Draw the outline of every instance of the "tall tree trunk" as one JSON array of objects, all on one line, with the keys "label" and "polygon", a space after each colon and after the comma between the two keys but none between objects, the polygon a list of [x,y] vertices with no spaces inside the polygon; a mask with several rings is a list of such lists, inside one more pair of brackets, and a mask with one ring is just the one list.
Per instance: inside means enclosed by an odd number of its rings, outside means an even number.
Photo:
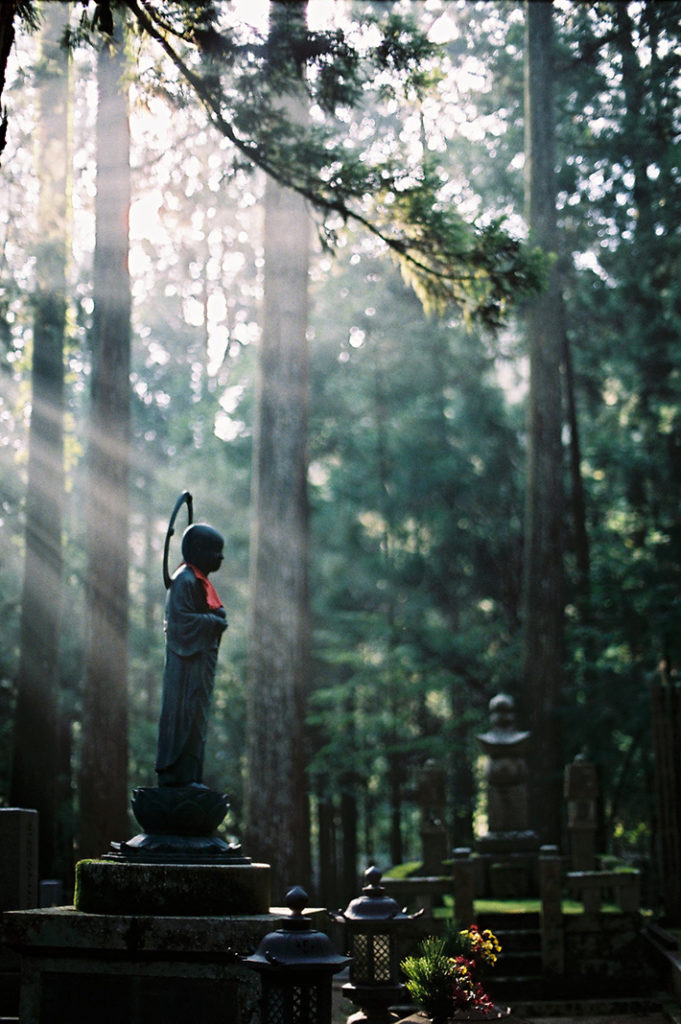
[{"label": "tall tree trunk", "polygon": [[341,850],[342,860],[340,878],[340,894],[341,900],[346,902],[355,895],[358,883],[358,819],[357,792],[359,784],[357,772],[349,772],[341,778],[341,818],[342,846]]},{"label": "tall tree trunk", "polygon": [[62,4],[45,6],[38,84],[39,122],[38,130],[39,224],[41,242],[36,255],[36,287],[34,302],[31,416],[26,501],[25,550],[11,793],[14,806],[34,808],[39,812],[39,867],[42,876],[55,875],[59,704],[59,661],[61,618],[62,552],[62,526],[64,502],[64,346],[68,228],[69,133],[68,128],[69,60],[60,43],[67,12]]},{"label": "tall tree trunk", "polygon": [[349,724],[347,737],[348,749],[348,763],[345,770],[339,775],[339,781],[341,796],[340,815],[341,829],[341,867],[339,884],[341,899],[349,900],[356,893],[358,874],[358,795],[362,789],[362,781],[355,765],[357,742],[356,730],[357,720],[357,703],[354,687],[348,682],[345,704],[341,706],[343,715]]},{"label": "tall tree trunk", "polygon": [[[400,754],[394,751],[390,753],[388,763],[390,815],[390,852],[391,864],[395,865],[403,863],[404,858],[402,836],[402,791],[403,773]],[[393,743],[397,743],[397,737],[394,733],[391,738]]]},{"label": "tall tree trunk", "polygon": [[[560,372],[561,354],[558,278],[554,264],[546,290],[528,305],[527,334],[530,365],[523,608],[524,648],[524,712],[532,733],[530,767],[533,824],[544,840],[556,843],[560,840],[562,770],[560,712],[562,686],[564,589],[563,580],[563,505]],[[535,1],[526,3],[525,152],[527,216],[531,240],[549,254],[556,251],[555,177],[554,171],[553,48],[552,3]]]},{"label": "tall tree trunk", "polygon": [[[144,665],[144,705],[142,709],[145,718],[150,722],[157,724],[160,690],[160,678],[157,661],[146,654]],[[157,582],[158,574],[154,575],[145,570],[143,592],[143,616],[145,635],[150,638],[157,631],[158,586]],[[156,566],[157,554],[154,545],[154,519],[151,507],[145,510],[144,535],[144,567]],[[154,494],[152,473],[146,476],[146,494],[150,496]]]},{"label": "tall tree trunk", "polygon": [[336,851],[335,807],[333,797],[328,790],[328,777],[324,775],[318,779],[319,793],[317,804],[319,860],[319,884],[317,896],[322,905],[329,907],[337,905],[338,900],[337,894],[338,886],[338,869]]},{"label": "tall tree trunk", "polygon": [[473,834],[475,794],[475,781],[473,773],[474,755],[471,749],[470,725],[466,716],[469,697],[457,680],[451,684],[450,692],[453,726],[453,740],[448,760],[451,778],[452,802],[450,817],[453,824],[453,846],[472,846],[474,838]]},{"label": "tall tree trunk", "polygon": [[94,302],[86,512],[86,598],[85,675],[80,783],[80,856],[89,857],[105,853],[111,840],[127,836],[127,701],[129,453],[130,421],[130,284],[128,266],[128,227],[130,194],[128,103],[120,81],[124,66],[122,45],[119,38],[113,46],[104,45],[98,58],[98,79],[96,231],[94,265]]},{"label": "tall tree trunk", "polygon": [[577,572],[576,591],[582,622],[588,626],[591,622],[590,595],[590,580],[591,570],[590,549],[586,515],[586,502],[581,471],[581,449],[573,367],[570,342],[564,327],[564,317],[560,316],[563,321],[562,338],[567,421],[569,426],[569,437],[571,497],[576,568]]},{"label": "tall tree trunk", "polygon": [[[249,647],[246,808],[246,852],[271,864],[273,901],[281,901],[288,886],[305,883],[310,874],[308,786],[306,775],[304,712],[309,673],[308,515],[306,483],[307,381],[307,343],[309,220],[303,200],[270,179],[265,192],[265,252],[263,329],[259,356],[257,419],[254,448],[251,556],[251,602]],[[305,27],[306,2],[271,4],[270,43],[281,52],[281,40]],[[298,98],[287,100],[289,116],[304,118],[306,109]]]}]

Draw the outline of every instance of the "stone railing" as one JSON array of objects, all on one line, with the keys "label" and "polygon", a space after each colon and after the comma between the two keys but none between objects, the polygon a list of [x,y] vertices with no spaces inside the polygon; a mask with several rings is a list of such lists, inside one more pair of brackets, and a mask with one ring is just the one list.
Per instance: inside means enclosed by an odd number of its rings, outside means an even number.
[{"label": "stone railing", "polygon": [[389,896],[396,900],[400,907],[405,907],[411,912],[421,911],[425,919],[432,920],[434,908],[442,904],[442,897],[451,893],[452,887],[450,879],[445,876],[414,876],[403,879],[383,878],[381,884]]},{"label": "stone railing", "polygon": [[[560,976],[564,974],[571,947],[583,931],[616,927],[616,922],[610,922],[610,915],[601,915],[605,903],[614,903],[622,913],[634,915],[640,910],[640,871],[565,871],[565,860],[556,846],[542,846],[539,852],[538,867],[542,961],[545,972],[549,975]],[[475,921],[474,900],[476,888],[476,858],[468,847],[454,849],[451,876],[413,878],[402,880],[383,879],[386,890],[399,902],[424,911],[418,922],[418,930],[436,930],[442,923],[433,920],[433,909],[441,903],[442,896],[451,894],[454,905],[454,917],[459,923]],[[563,915],[563,898],[566,893],[583,904],[583,914]]]},{"label": "stone railing", "polygon": [[585,913],[592,914],[598,913],[605,902],[612,902],[624,913],[636,913],[640,908],[640,873],[636,870],[628,871],[572,871],[566,873],[566,888],[571,895],[582,902]]},{"label": "stone railing", "polygon": [[[617,944],[632,943],[638,931],[637,915],[640,908],[640,873],[636,871],[563,871],[563,860],[556,846],[543,846],[540,851],[539,860],[542,962],[546,976],[562,977],[569,963],[572,972],[579,969],[588,970],[590,952],[597,947],[604,963],[617,962],[622,953]],[[563,914],[562,901],[564,890],[583,903],[583,914]],[[614,902],[626,918],[601,913],[605,902]]]}]

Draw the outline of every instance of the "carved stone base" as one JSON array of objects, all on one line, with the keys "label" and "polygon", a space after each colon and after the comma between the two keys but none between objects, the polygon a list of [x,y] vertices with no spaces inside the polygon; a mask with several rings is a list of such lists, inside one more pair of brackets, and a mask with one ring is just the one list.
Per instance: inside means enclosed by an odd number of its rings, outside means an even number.
[{"label": "carved stone base", "polygon": [[185,786],[140,787],[134,790],[131,805],[134,814],[145,833],[202,836],[210,836],[224,819],[229,809],[228,797],[199,783]]},{"label": "carved stone base", "polygon": [[237,844],[229,844],[217,836],[196,836],[142,833],[127,841],[111,844],[112,852],[105,854],[103,859],[108,860],[154,863],[218,864],[249,864],[252,860],[242,854],[241,846]]},{"label": "carved stone base", "polygon": [[134,790],[131,805],[134,815],[144,831],[130,840],[111,843],[111,850],[102,857],[106,860],[142,863],[203,864],[250,864],[250,858],[243,855],[240,845],[230,844],[214,833],[227,814],[229,807],[227,796],[200,783],[177,787],[141,787]]}]

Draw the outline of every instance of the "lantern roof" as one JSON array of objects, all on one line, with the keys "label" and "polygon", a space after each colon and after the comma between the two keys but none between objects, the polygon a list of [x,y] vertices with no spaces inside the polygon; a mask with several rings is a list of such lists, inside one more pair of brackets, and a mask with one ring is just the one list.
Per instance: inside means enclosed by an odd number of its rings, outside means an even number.
[{"label": "lantern roof", "polygon": [[380,884],[382,873],[377,867],[371,866],[364,872],[364,878],[367,884],[362,888],[362,895],[352,900],[345,911],[339,911],[335,919],[339,921],[352,922],[370,922],[411,920],[413,916],[406,913],[392,897],[386,895],[385,887]]},{"label": "lantern roof", "polygon": [[307,905],[308,895],[301,887],[295,886],[286,893],[286,903],[292,914],[279,919],[279,927],[265,936],[256,951],[243,961],[257,970],[274,970],[283,968],[305,970],[325,970],[334,973],[341,970],[350,962],[350,958],[341,956],[336,953],[328,936],[324,933],[314,929],[311,921],[302,914]]}]

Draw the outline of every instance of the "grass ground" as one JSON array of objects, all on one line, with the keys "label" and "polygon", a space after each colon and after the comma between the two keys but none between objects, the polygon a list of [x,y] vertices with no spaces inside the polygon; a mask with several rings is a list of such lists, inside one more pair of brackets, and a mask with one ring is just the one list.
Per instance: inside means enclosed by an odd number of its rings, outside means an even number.
[{"label": "grass ground", "polygon": [[[510,899],[506,900],[476,899],[474,903],[475,914],[496,913],[525,913],[529,912],[538,913],[541,908],[541,902],[537,899]],[[435,909],[434,916],[444,918],[451,917],[453,910],[453,900],[451,896],[444,895],[443,899],[444,907]],[[583,907],[580,902],[568,899],[562,899],[562,911],[566,914],[578,914],[583,912]],[[619,912],[617,905],[604,903],[600,909],[604,912]]]}]

